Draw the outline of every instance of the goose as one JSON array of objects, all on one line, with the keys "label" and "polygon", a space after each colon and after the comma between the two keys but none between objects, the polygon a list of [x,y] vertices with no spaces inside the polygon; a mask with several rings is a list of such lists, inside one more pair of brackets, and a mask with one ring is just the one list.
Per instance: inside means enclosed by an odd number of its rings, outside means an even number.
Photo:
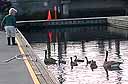
[{"label": "goose", "polygon": [[93,69],[95,69],[99,66],[97,66],[96,61],[91,60],[90,67],[93,72]]},{"label": "goose", "polygon": [[75,60],[73,63],[72,58],[73,57],[70,57],[71,63],[70,61],[71,69],[73,69],[73,66],[78,66],[77,62]]},{"label": "goose", "polygon": [[46,65],[55,64],[56,64],[56,61],[58,61],[52,58],[47,58],[47,50],[43,50],[45,51],[45,57],[44,62]]},{"label": "goose", "polygon": [[119,69],[120,64],[122,64],[122,62],[113,61],[109,61],[107,60],[108,56],[108,51],[106,51],[106,56],[103,66],[104,68],[110,70],[115,69]]},{"label": "goose", "polygon": [[79,62],[84,62],[84,60],[78,59],[77,58],[76,54],[75,57],[74,55],[75,59],[74,61]]}]

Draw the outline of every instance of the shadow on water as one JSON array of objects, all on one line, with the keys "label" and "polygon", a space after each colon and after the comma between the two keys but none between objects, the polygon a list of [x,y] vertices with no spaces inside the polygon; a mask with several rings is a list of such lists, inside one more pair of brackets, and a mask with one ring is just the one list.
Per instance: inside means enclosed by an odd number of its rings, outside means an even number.
[{"label": "shadow on water", "polygon": [[[122,84],[121,81],[122,79],[121,74],[122,76],[122,71],[121,70],[123,69],[117,69],[112,71],[115,71],[117,74],[117,79],[116,80],[118,81],[117,84]],[[109,80],[109,71],[106,69],[104,69],[106,73],[106,79]]]},{"label": "shadow on water", "polygon": [[111,32],[109,28],[109,27],[101,25],[97,26],[93,26],[77,27],[70,27],[54,28],[44,28],[40,29],[36,28],[38,29],[35,28],[28,31],[27,32],[23,31],[24,34],[28,41],[33,43],[35,42],[39,42],[37,43],[42,42],[40,43],[46,42],[48,41],[47,34],[48,32],[52,32],[52,42],[55,42],[57,39],[58,32],[61,32],[61,36],[60,39],[61,41],[65,41],[66,38],[66,41],[78,41],[82,40],[87,41],[94,40],[109,39],[125,38],[125,37],[116,33],[113,33],[112,29]]},{"label": "shadow on water", "polygon": [[[101,27],[94,27],[83,28],[82,26],[81,30],[76,28],[76,30],[68,31],[66,30],[59,30],[51,31],[51,29],[43,31],[37,32],[32,32],[28,34],[24,34],[27,36],[28,35],[30,36],[26,38],[31,42],[32,42],[32,46],[35,52],[41,59],[43,58],[44,60],[44,54],[43,50],[46,49],[48,50],[48,56],[57,60],[59,64],[55,65],[48,65],[48,69],[57,77],[60,82],[60,84],[94,84],[92,83],[99,84],[123,84],[128,82],[127,76],[128,77],[127,71],[128,67],[128,60],[127,62],[128,56],[127,58],[128,51],[127,53],[128,45],[128,41],[126,35],[123,35],[123,33],[118,34],[113,32],[110,32],[110,29],[103,26]],[[105,57],[105,52],[107,49],[109,53],[108,60],[111,60],[120,61],[124,63],[120,65],[121,68],[117,70],[113,70],[109,71],[109,70],[103,68],[103,65]],[[96,60],[96,62],[98,66],[98,68],[93,71],[92,72],[89,66],[86,66],[86,63],[85,56],[88,57],[88,60]],[[83,59],[85,61],[82,63],[78,63],[78,66],[72,66],[74,67],[71,71],[70,62],[70,57],[73,57],[73,62],[75,54],[79,59]],[[52,32],[52,42],[49,41],[47,32]],[[67,63],[65,64],[59,61],[64,61]]]}]

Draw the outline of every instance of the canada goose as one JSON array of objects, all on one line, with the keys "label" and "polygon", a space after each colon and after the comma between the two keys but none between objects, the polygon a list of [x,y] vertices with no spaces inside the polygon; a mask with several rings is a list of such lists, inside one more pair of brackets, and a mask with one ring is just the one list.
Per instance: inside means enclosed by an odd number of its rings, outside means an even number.
[{"label": "canada goose", "polygon": [[44,62],[46,65],[55,64],[56,64],[56,61],[58,61],[52,58],[47,58],[47,50],[43,50],[45,51],[45,57]]},{"label": "canada goose", "polygon": [[84,60],[78,59],[77,58],[76,54],[75,57],[74,55],[75,59],[74,61],[79,62],[84,62]]},{"label": "canada goose", "polygon": [[70,57],[71,63],[70,61],[71,69],[73,69],[73,66],[78,66],[77,62],[75,60],[73,63],[72,58],[73,57]]},{"label": "canada goose", "polygon": [[93,69],[95,69],[99,66],[97,66],[96,61],[91,60],[90,67],[93,72]]},{"label": "canada goose", "polygon": [[86,63],[87,65],[86,66],[89,64],[91,63],[91,60],[90,62],[86,56],[85,55]]},{"label": "canada goose", "polygon": [[106,51],[106,56],[103,66],[104,68],[110,70],[115,69],[119,69],[120,64],[122,64],[122,62],[112,61],[107,61],[108,55],[108,51]]}]

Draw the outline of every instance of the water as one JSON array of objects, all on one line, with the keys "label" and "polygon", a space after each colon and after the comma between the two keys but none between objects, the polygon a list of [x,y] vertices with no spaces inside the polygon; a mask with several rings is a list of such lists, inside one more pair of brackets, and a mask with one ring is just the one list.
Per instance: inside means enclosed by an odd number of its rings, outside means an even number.
[{"label": "water", "polygon": [[[35,52],[40,58],[43,62],[45,54],[43,50],[47,49],[49,51],[48,55],[55,59],[61,59],[67,62],[64,64],[48,65],[48,69],[54,74],[56,78],[58,78],[61,83],[59,84],[128,84],[128,55],[128,42],[127,38],[128,34],[128,31],[121,30],[116,28],[107,27],[99,26],[101,27],[97,27],[73,28],[75,29],[69,28],[64,29],[59,28],[54,30],[48,29],[48,31],[53,32],[53,36],[52,43],[49,43],[48,40],[47,35],[47,31],[39,31],[37,32],[27,33],[29,37],[27,39],[31,41],[32,42],[42,42],[40,43],[33,43],[31,44]],[[109,53],[108,60],[119,61],[124,63],[120,65],[120,66],[122,70],[108,71],[104,70],[103,65],[105,57],[105,52],[107,49]],[[85,62],[81,63],[78,63],[78,66],[75,66],[71,71],[70,61],[70,57],[73,57],[73,61],[75,55],[80,59],[81,59],[85,60]],[[90,60],[95,60],[98,66],[98,68],[93,71],[91,70],[90,66],[86,66],[86,64],[85,56]]]},{"label": "water", "polygon": [[[114,39],[110,40],[102,40],[84,41],[67,41],[66,44],[66,48],[64,42],[60,42],[59,46],[58,45],[58,43],[51,43],[51,57],[57,59],[59,58],[56,56],[60,55],[64,58],[61,58],[66,61],[66,64],[61,64],[60,67],[57,63],[57,65],[49,65],[48,68],[57,78],[59,77],[63,83],[61,84],[127,84],[128,82],[128,55],[128,42],[127,40],[123,40]],[[123,69],[122,70],[110,71],[109,70],[107,75],[107,73],[104,69],[102,65],[103,65],[105,57],[105,51],[107,50],[109,51],[109,55],[108,60],[121,61],[124,63],[119,66]],[[78,59],[85,59],[85,56],[87,56],[89,60],[95,60],[98,66],[98,68],[93,71],[92,71],[88,65],[86,68],[86,60],[82,63],[78,63],[78,66],[75,66],[72,71],[70,65],[70,57],[73,57],[74,60],[74,55],[78,55]],[[33,43],[32,45],[35,52],[42,60],[43,63],[44,55],[44,49],[47,49],[47,43]],[[61,48],[61,51],[57,50]],[[57,48],[59,47],[60,46],[60,48]],[[108,74],[108,78],[107,76]]]}]

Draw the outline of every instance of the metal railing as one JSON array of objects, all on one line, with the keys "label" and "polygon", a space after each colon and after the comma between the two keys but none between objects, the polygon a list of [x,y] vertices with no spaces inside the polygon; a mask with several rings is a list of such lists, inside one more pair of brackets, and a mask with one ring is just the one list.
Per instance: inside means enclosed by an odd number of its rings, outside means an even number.
[{"label": "metal railing", "polygon": [[17,21],[18,26],[19,25],[24,24],[22,25],[27,24],[28,24],[32,26],[35,25],[33,26],[37,25],[36,26],[42,25],[40,26],[55,26],[60,25],[58,26],[64,25],[62,26],[73,25],[71,26],[76,25],[87,25],[92,24],[90,25],[97,24],[107,24],[107,18],[105,17],[97,17],[93,18],[80,18],[66,19],[59,19],[45,20],[36,20],[22,21]]}]

